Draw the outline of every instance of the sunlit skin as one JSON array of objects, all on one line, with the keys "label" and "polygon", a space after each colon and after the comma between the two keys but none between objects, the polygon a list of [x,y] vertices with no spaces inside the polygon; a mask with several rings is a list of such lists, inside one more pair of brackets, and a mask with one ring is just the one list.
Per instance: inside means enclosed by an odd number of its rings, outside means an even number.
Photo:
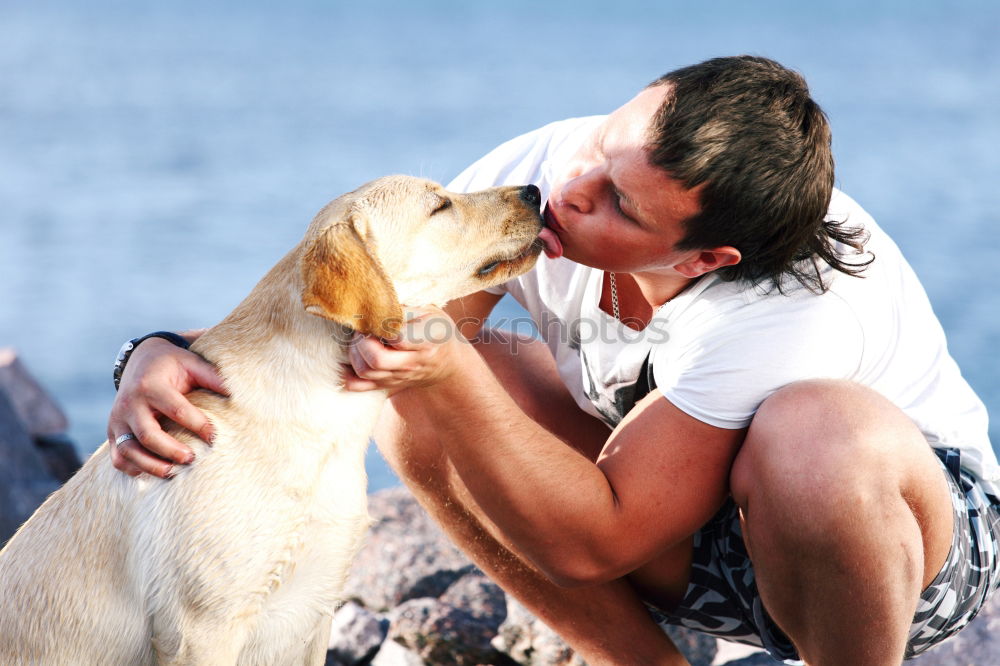
[{"label": "sunlit skin", "polygon": [[[783,389],[763,402],[749,429],[729,430],[711,426],[681,411],[655,390],[638,404],[613,432],[581,411],[563,387],[547,349],[527,342],[514,353],[440,332],[446,314],[466,320],[484,319],[500,298],[484,292],[416,314],[402,340],[356,339],[344,383],[350,391],[385,390],[393,395],[375,438],[381,451],[424,506],[489,575],[564,636],[590,664],[683,664],[683,659],[648,618],[636,592],[668,609],[687,588],[692,536],[729,496],[741,507],[763,602],[809,664],[899,664],[919,592],[938,572],[951,544],[950,500],[939,467],[921,434],[903,413],[868,389],[843,382],[803,382]],[[705,274],[743,259],[733,246],[677,251],[686,221],[699,211],[699,195],[648,162],[648,124],[670,89],[662,86],[645,90],[609,116],[556,178],[547,205],[547,253],[617,274],[621,317],[640,329],[658,308]],[[182,351],[153,339],[136,350],[126,370],[108,434],[125,432],[132,415],[166,410],[196,432],[209,425],[184,405],[184,382],[206,385],[212,372]],[[163,458],[130,443],[114,460],[120,470],[165,475],[172,461],[185,462],[188,451],[166,435],[153,432],[143,444]],[[600,308],[612,312],[607,276]],[[877,530],[856,515],[881,515]]]},{"label": "sunlit skin", "polygon": [[[559,585],[607,591],[610,606],[623,607],[613,582],[623,576],[646,598],[670,609],[686,588],[691,556],[690,534],[707,521],[730,492],[743,510],[745,534],[754,556],[762,597],[810,664],[897,664],[920,589],[934,577],[949,550],[951,525],[947,488],[919,430],[891,404],[872,410],[873,396],[859,386],[818,384],[789,387],[767,403],[749,431],[712,428],[677,409],[656,391],[636,406],[603,444],[562,437],[596,459],[594,466],[551,437],[569,420],[583,416],[543,414],[514,389],[514,400],[552,430],[522,419],[503,387],[496,383],[468,345],[446,344],[433,351],[416,347],[386,348],[379,341],[363,340],[352,352],[352,389],[386,388],[398,394],[391,404],[409,430],[400,456],[417,457],[415,441],[430,442],[429,460],[448,460],[450,493],[442,493],[438,501],[474,503],[472,513],[509,547]],[[730,246],[679,252],[684,222],[699,211],[699,195],[649,163],[645,135],[651,117],[669,91],[656,88],[644,91],[606,120],[554,185],[545,215],[569,259],[618,274],[621,315],[644,325],[656,309],[706,273],[741,260],[740,252]],[[844,525],[830,508],[847,501],[854,486],[865,486],[884,503],[885,522],[873,536],[856,520]],[[876,445],[886,465],[901,467],[896,475],[858,468],[844,452]],[[836,541],[845,545],[840,559],[806,557],[805,553],[828,552],[826,532],[788,527],[836,523]],[[790,462],[798,470],[810,470],[810,481],[788,494],[777,476],[758,482]],[[386,427],[379,447],[392,459],[393,428]],[[813,470],[823,470],[823,479],[844,479],[818,492]],[[600,647],[576,635],[583,645],[600,655]],[[611,312],[607,281],[601,307]],[[475,312],[472,300],[452,312]],[[850,428],[845,427],[838,414],[851,414]],[[653,663],[673,663],[664,651]],[[481,447],[482,433],[490,433],[490,447]],[[809,429],[796,420],[808,411]],[[462,525],[464,518],[453,515],[443,518]],[[415,435],[427,423],[424,441]],[[856,428],[859,417],[870,430]],[[839,413],[824,405],[840,404]],[[538,582],[520,583],[536,590]]]}]

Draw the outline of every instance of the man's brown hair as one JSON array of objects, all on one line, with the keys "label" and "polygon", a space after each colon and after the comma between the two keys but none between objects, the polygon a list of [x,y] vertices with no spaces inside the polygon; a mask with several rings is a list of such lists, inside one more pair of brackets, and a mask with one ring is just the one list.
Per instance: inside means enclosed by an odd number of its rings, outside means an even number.
[{"label": "man's brown hair", "polygon": [[672,90],[652,120],[649,130],[650,162],[691,188],[701,186],[701,213],[685,221],[685,236],[676,246],[682,250],[732,246],[741,251],[742,262],[716,270],[724,279],[744,281],[754,285],[772,283],[781,291],[783,278],[790,277],[818,293],[828,288],[821,278],[822,261],[850,276],[860,274],[873,258],[847,263],[835,244],[849,245],[855,255],[862,252],[867,236],[863,229],[843,227],[839,222],[824,221],[832,192],[834,175],[830,128],[826,116],[813,99],[802,76],[765,57],[741,56],[714,59],[668,73],[649,86],[669,84]]}]

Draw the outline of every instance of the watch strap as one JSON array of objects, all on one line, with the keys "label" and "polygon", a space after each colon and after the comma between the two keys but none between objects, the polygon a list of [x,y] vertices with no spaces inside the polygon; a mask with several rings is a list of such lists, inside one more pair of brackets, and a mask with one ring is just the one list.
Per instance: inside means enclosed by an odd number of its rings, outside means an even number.
[{"label": "watch strap", "polygon": [[183,349],[188,349],[191,343],[178,334],[167,331],[158,331],[136,338],[132,339],[123,344],[119,351],[114,365],[113,376],[114,385],[116,391],[118,390],[125,367],[131,355],[139,344],[146,340],[154,337],[163,339]]}]

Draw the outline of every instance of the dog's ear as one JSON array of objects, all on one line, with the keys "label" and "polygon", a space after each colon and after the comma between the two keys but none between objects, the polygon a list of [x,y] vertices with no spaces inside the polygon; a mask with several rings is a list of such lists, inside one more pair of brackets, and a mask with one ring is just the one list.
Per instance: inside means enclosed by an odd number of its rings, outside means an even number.
[{"label": "dog's ear", "polygon": [[327,226],[306,248],[301,265],[305,285],[302,295],[302,302],[308,312],[338,322],[365,334],[386,338],[395,336],[400,330],[403,314],[394,289],[377,259],[371,255],[350,219]]}]

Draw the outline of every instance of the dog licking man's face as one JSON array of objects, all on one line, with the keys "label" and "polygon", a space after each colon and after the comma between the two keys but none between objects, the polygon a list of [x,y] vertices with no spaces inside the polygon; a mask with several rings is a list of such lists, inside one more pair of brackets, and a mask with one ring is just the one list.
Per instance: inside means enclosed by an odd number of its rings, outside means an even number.
[{"label": "dog licking man's face", "polygon": [[402,316],[401,304],[412,306],[437,305],[500,283],[529,270],[547,243],[540,211],[540,195],[534,186],[496,188],[465,194],[448,192],[432,181],[404,176],[389,176],[372,182],[331,203],[312,221],[302,262],[305,287],[302,300],[308,312],[343,323],[362,332],[386,337],[396,331]]}]

